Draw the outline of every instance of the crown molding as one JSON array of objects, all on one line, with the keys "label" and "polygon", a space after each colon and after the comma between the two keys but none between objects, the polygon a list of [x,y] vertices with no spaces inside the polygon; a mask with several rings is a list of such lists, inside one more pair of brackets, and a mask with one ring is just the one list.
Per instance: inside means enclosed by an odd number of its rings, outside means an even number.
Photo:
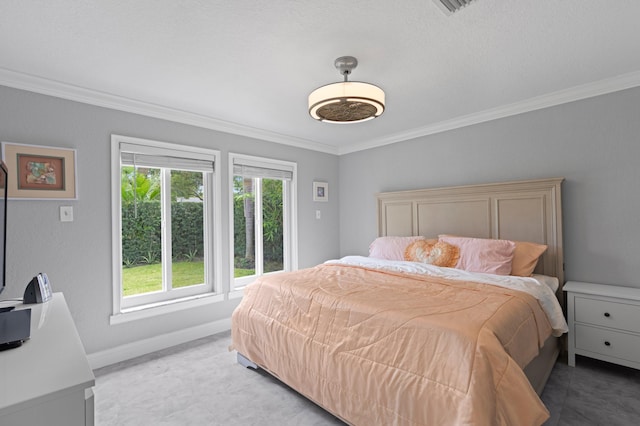
[{"label": "crown molding", "polygon": [[533,111],[572,102],[640,86],[640,72],[634,72],[562,90],[535,97],[522,101],[439,122],[361,143],[353,144],[340,148],[338,154],[342,155],[418,138],[481,123]]},{"label": "crown molding", "polygon": [[226,121],[215,118],[88,89],[35,76],[0,68],[0,85],[93,105],[223,132],[335,155],[342,155],[392,144],[524,113],[640,86],[640,71],[569,88],[506,105],[400,132],[372,140],[336,147],[317,142]]},{"label": "crown molding", "polygon": [[203,115],[114,95],[44,78],[0,68],[0,85],[88,104],[146,116],[199,127],[291,146],[337,155],[339,151],[336,147],[304,139],[226,121]]}]

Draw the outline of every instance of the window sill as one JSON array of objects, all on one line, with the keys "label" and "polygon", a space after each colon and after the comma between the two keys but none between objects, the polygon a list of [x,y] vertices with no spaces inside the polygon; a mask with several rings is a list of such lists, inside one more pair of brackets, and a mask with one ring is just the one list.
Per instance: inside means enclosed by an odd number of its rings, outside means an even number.
[{"label": "window sill", "polygon": [[110,325],[114,325],[142,319],[149,318],[165,314],[194,308],[224,301],[224,294],[217,294],[209,293],[195,296],[139,306],[132,308],[122,309],[121,313],[110,315]]},{"label": "window sill", "polygon": [[244,288],[246,287],[240,287],[239,289],[231,291],[228,296],[230,300],[231,299],[235,299],[242,298],[244,293]]}]

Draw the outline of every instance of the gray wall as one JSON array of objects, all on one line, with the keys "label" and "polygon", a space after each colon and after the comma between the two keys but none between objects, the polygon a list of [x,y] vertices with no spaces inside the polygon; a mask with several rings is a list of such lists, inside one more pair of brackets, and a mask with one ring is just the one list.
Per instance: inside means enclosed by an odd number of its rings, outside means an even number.
[{"label": "gray wall", "polygon": [[563,187],[563,218],[566,279],[639,287],[640,234],[640,88],[627,90],[489,122],[365,151],[340,156],[340,254],[367,254],[369,244],[376,235],[375,192],[553,177],[566,177]]},{"label": "gray wall", "polygon": [[[8,286],[1,298],[20,297],[27,282],[38,272],[46,272],[51,280],[53,289],[64,293],[86,350],[91,353],[162,334],[229,317],[238,300],[157,317],[110,326],[109,317],[112,311],[110,174],[110,137],[111,133],[221,150],[222,167],[217,169],[222,180],[223,280],[228,282],[230,275],[228,269],[228,176],[227,161],[229,151],[298,162],[298,203],[299,267],[308,267],[339,255],[338,195],[338,156],[316,152],[112,110],[0,86],[0,140],[9,142],[73,148],[77,148],[79,200],[75,201],[44,201],[10,200],[8,208],[9,221],[8,238]],[[312,202],[312,180],[328,181],[330,190],[329,203]],[[58,210],[61,205],[74,206],[74,222],[60,223]],[[322,210],[322,220],[315,220],[315,210]]]},{"label": "gray wall", "polygon": [[[566,178],[563,191],[566,279],[640,287],[636,272],[640,247],[639,191],[640,125],[640,89],[633,89],[339,157],[78,103],[0,86],[0,140],[10,142],[77,148],[79,196],[78,201],[11,201],[9,205],[8,256],[8,288],[1,298],[20,297],[27,281],[37,272],[47,272],[55,290],[64,292],[86,349],[90,353],[228,317],[238,301],[158,317],[110,326],[111,283],[110,137],[112,133],[217,149],[222,152],[222,221],[226,225],[228,218],[226,157],[229,151],[298,162],[299,266],[306,267],[340,255],[367,254],[368,244],[376,235],[375,192],[561,176]],[[330,203],[312,202],[312,183],[315,179],[330,182]],[[58,213],[59,205],[73,205],[75,218],[73,223],[60,223]],[[227,226],[223,224],[223,267],[228,264]],[[322,220],[314,219],[317,210],[322,210]],[[225,268],[222,279],[231,279]]]}]

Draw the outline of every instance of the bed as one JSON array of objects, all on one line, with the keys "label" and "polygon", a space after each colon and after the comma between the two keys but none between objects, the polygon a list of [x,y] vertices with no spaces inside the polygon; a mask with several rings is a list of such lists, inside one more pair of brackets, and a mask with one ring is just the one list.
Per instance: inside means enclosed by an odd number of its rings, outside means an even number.
[{"label": "bed", "polygon": [[548,246],[535,265],[532,278],[483,273],[402,260],[355,256],[329,261],[313,268],[261,277],[245,289],[245,296],[232,316],[232,344],[242,365],[262,368],[346,422],[355,425],[428,425],[463,424],[486,425],[541,425],[549,416],[539,397],[559,353],[561,335],[567,330],[561,309],[563,276],[562,249],[561,178],[381,193],[377,195],[378,239],[418,237],[431,238],[464,238],[486,242],[524,242]]}]

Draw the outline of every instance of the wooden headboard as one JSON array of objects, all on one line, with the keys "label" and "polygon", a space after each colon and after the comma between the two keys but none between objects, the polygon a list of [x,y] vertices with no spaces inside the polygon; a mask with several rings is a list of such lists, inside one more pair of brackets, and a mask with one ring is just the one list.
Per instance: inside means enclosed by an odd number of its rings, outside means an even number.
[{"label": "wooden headboard", "polygon": [[420,235],[435,239],[440,233],[471,237],[516,240],[545,244],[549,247],[538,263],[535,273],[557,277],[560,284],[558,299],[563,302],[562,287],[564,283],[563,264],[561,191],[562,178],[546,179],[414,190],[381,193],[377,194],[379,236],[405,236]]}]

